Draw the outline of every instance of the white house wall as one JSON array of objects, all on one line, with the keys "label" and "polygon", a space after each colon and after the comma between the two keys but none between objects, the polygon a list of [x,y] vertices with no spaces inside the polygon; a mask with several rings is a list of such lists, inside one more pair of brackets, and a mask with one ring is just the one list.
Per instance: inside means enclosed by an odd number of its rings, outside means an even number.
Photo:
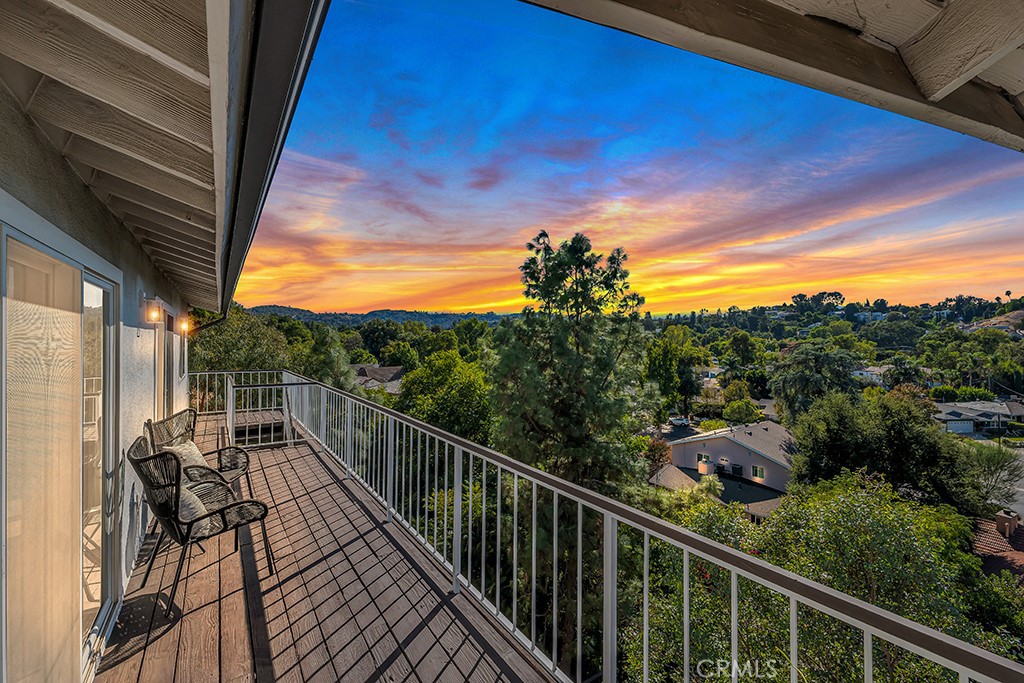
[{"label": "white house wall", "polygon": [[[743,465],[743,478],[751,480],[780,491],[784,491],[790,477],[789,469],[778,463],[727,438],[719,437],[705,440],[673,444],[671,450],[673,464],[680,467],[697,469],[697,453],[709,453],[713,464],[723,464],[729,472],[732,464]],[[751,470],[752,465],[759,465],[765,468],[765,479],[752,479]],[[723,457],[728,459],[728,463],[719,462]]]},{"label": "white house wall", "polygon": [[[186,311],[186,302],[161,273],[122,223],[112,216],[34,122],[25,115],[11,93],[0,84],[0,204],[0,221],[61,252],[77,251],[67,255],[90,267],[85,258],[115,267],[119,273],[119,368],[119,443],[114,445],[120,455],[143,430],[144,420],[153,417],[155,405],[156,331],[142,322],[141,296],[158,296],[178,321]],[[143,514],[140,485],[131,467],[121,462],[123,497],[121,504],[122,534],[121,563],[122,585],[127,583],[147,522]],[[177,338],[173,352],[175,410],[187,406],[187,378],[179,378]]]}]

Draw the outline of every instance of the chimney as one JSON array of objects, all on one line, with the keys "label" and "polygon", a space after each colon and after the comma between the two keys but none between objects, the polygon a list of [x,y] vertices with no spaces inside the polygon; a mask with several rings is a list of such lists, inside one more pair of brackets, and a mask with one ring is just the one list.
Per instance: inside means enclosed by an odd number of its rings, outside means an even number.
[{"label": "chimney", "polygon": [[995,517],[995,521],[996,529],[1003,537],[1008,539],[1012,537],[1016,530],[1019,524],[1019,517],[1017,513],[1013,511],[1004,509],[998,512]]}]

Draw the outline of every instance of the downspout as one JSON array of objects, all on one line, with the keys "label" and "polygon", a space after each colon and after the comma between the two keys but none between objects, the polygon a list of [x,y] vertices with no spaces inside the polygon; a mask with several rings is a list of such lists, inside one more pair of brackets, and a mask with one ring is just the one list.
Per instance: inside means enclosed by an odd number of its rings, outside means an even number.
[{"label": "downspout", "polygon": [[227,319],[227,311],[215,319],[199,326],[193,329],[189,329],[187,335],[190,336],[193,334],[222,323]]}]

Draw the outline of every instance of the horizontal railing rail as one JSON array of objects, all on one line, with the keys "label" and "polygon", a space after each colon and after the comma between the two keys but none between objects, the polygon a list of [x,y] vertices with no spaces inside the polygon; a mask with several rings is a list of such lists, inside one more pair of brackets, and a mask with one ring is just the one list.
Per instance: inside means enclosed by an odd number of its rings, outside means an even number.
[{"label": "horizontal railing rail", "polygon": [[[758,647],[782,661],[757,677],[766,680],[806,680],[800,649],[820,636],[831,644],[824,655],[857,654],[857,661],[836,661],[853,673],[841,680],[884,680],[894,661],[910,653],[940,668],[934,672],[922,663],[929,680],[989,681],[997,683],[1024,681],[1024,666],[801,576],[366,399],[291,373],[281,373],[282,382],[234,383],[234,377],[225,380],[231,395],[224,398],[232,438],[253,415],[283,423],[254,445],[273,445],[301,438],[314,440],[385,507],[388,521],[398,520],[442,563],[452,576],[454,591],[466,588],[555,675],[564,680],[614,680],[620,675],[645,680],[666,677],[665,666],[683,666],[683,680],[704,680],[708,674],[693,670],[695,657],[720,654],[732,682],[751,675],[747,662],[765,657]],[[651,597],[670,601],[682,626],[682,636],[668,644],[660,633],[655,640],[659,670],[652,671],[651,615],[663,620],[665,608],[652,606]],[[263,410],[259,392],[273,392],[277,414]],[[708,604],[716,607],[721,623],[704,624]],[[675,571],[651,575],[652,559]],[[694,600],[700,600],[706,612],[692,610]]]},{"label": "horizontal railing rail", "polygon": [[[190,406],[196,409],[200,414],[225,412],[228,392],[228,380],[237,385],[281,383],[287,381],[291,374],[286,371],[275,370],[227,371],[206,371],[189,373],[188,381],[190,401]],[[257,400],[262,401],[263,396],[253,396]]]}]

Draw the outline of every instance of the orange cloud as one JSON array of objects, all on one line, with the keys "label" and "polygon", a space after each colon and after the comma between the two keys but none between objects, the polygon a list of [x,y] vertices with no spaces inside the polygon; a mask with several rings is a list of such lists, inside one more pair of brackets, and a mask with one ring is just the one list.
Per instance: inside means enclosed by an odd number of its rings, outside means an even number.
[{"label": "orange cloud", "polygon": [[[287,304],[322,311],[363,312],[379,308],[514,312],[524,306],[518,269],[526,255],[523,245],[543,227],[557,240],[584,231],[601,253],[621,245],[629,252],[633,289],[646,297],[649,311],[661,313],[778,303],[801,291],[839,290],[852,300],[881,297],[914,304],[960,293],[987,295],[1018,288],[1012,280],[1024,267],[1024,249],[1007,247],[1018,243],[1024,210],[982,206],[965,217],[946,216],[951,203],[1024,178],[1024,160],[990,165],[986,160],[952,153],[872,170],[861,167],[877,156],[862,152],[827,161],[801,159],[770,174],[756,167],[709,182],[668,172],[670,159],[621,181],[612,191],[593,192],[591,198],[553,195],[532,201],[497,196],[501,211],[473,204],[476,197],[501,192],[512,180],[477,174],[475,189],[462,187],[436,199],[411,195],[403,184],[377,181],[352,161],[320,159],[286,151],[235,297],[244,305]],[[432,192],[445,188],[443,177],[414,172],[415,184]],[[567,156],[586,152],[566,148]]]}]

